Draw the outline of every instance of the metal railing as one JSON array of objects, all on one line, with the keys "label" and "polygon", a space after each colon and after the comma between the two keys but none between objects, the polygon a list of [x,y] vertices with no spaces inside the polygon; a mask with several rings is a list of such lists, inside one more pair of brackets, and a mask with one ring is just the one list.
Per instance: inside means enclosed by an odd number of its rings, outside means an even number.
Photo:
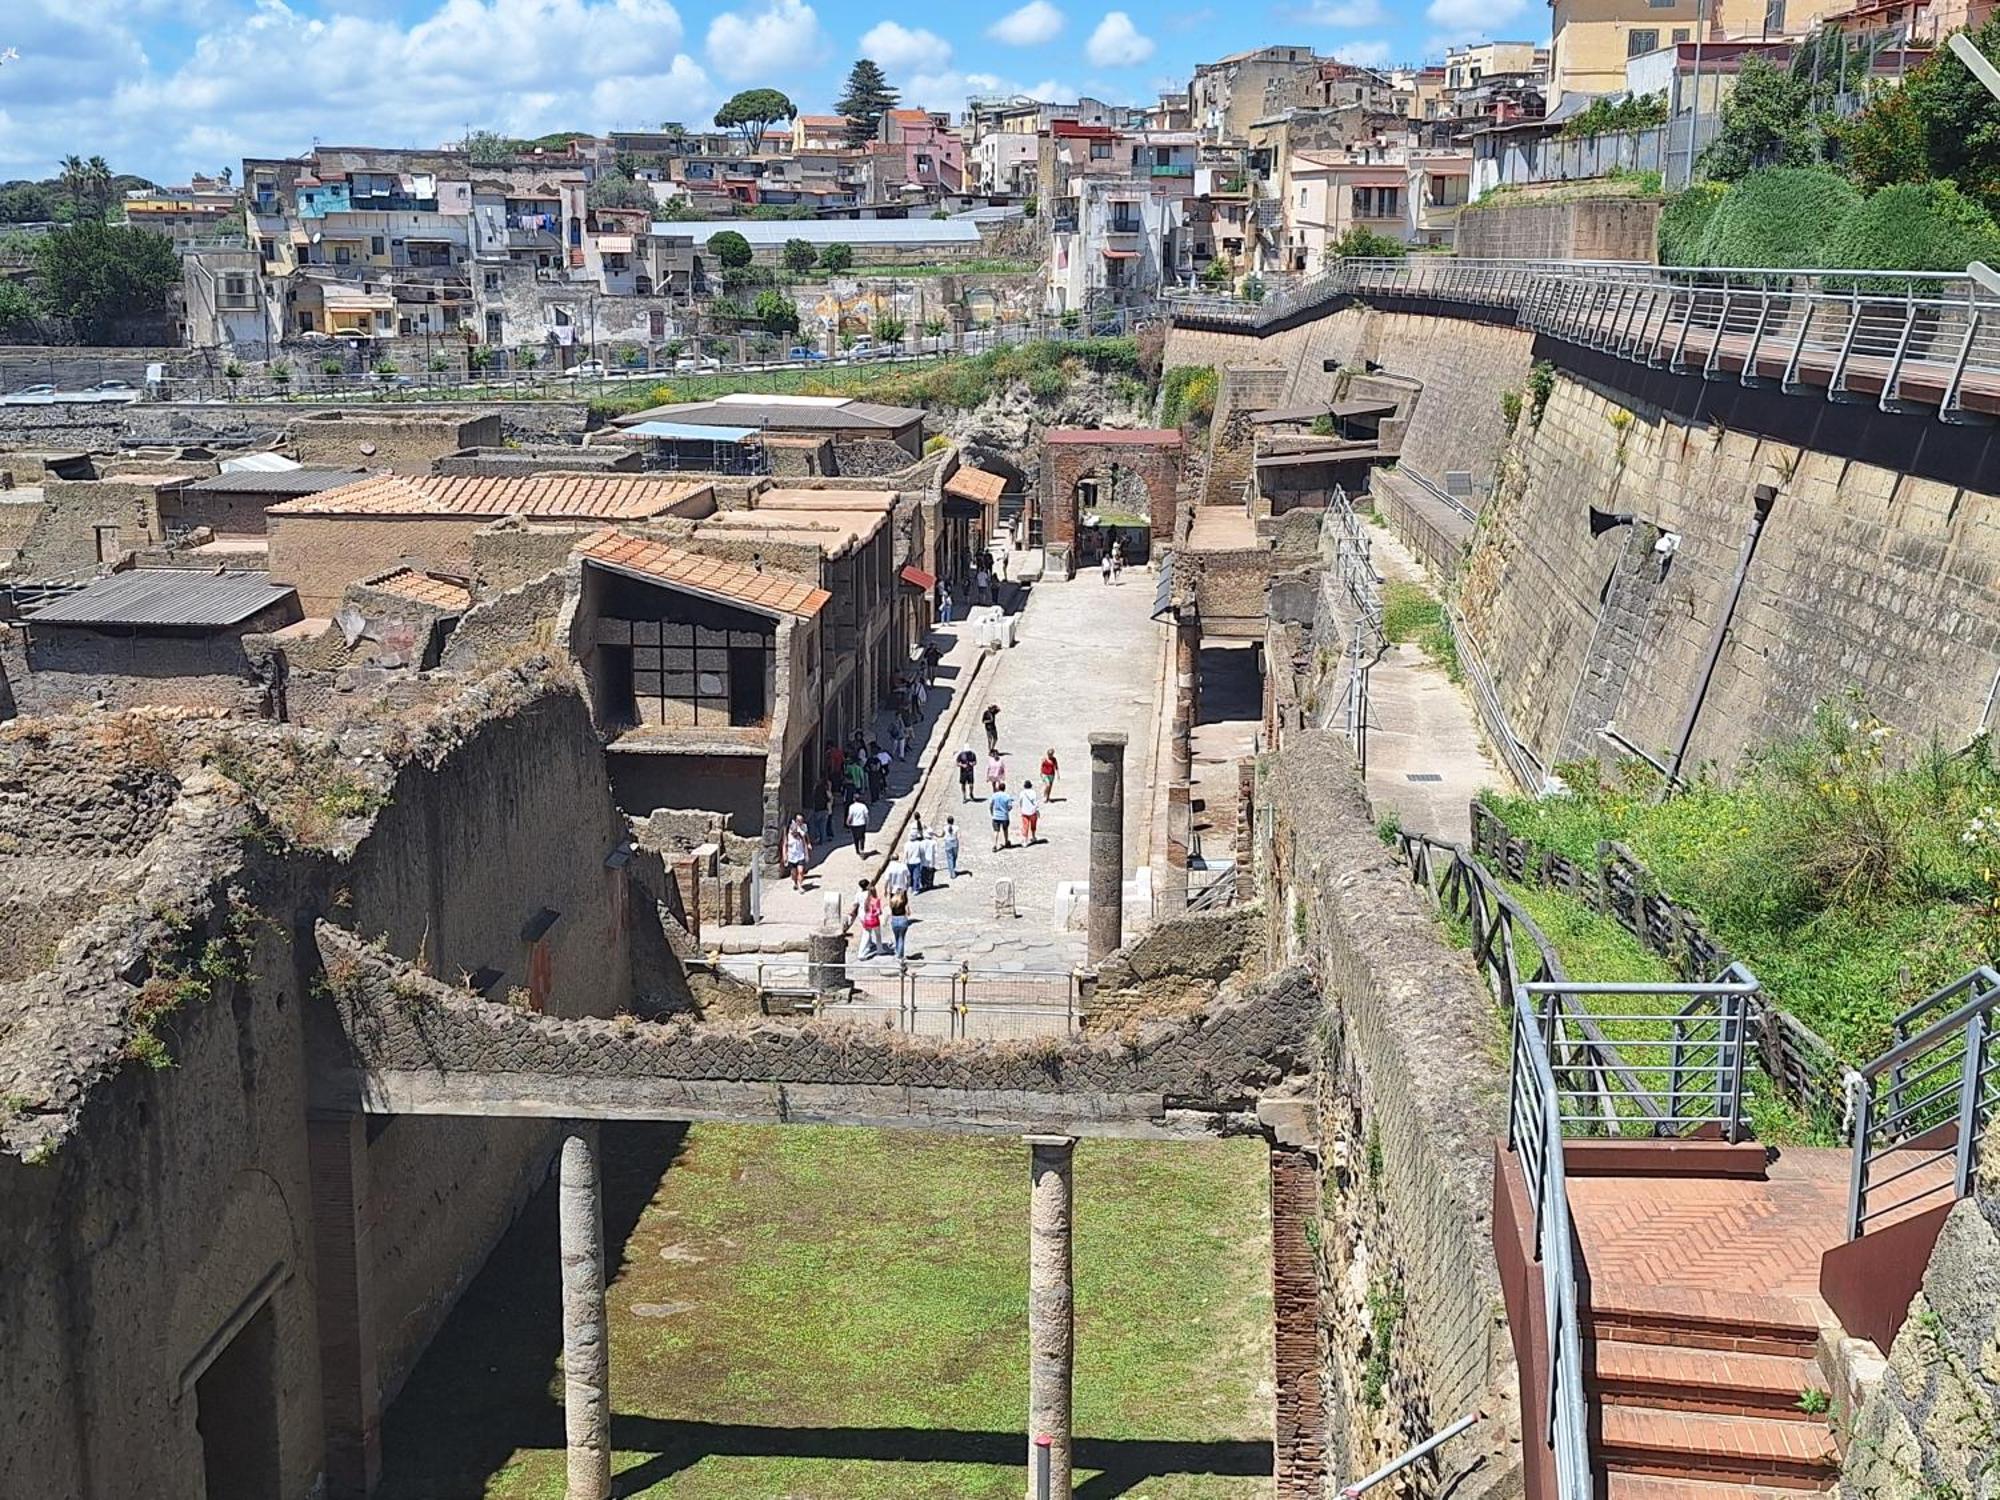
[{"label": "metal railing", "polygon": [[1369,723],[1369,680],[1372,667],[1386,645],[1380,590],[1381,579],[1372,564],[1371,539],[1343,488],[1335,485],[1322,525],[1332,538],[1334,553],[1333,571],[1354,615],[1344,654],[1345,671],[1340,709],[1342,731],[1353,746],[1358,770],[1364,780],[1367,773],[1367,738]]},{"label": "metal railing", "polygon": [[1963,273],[1827,268],[1688,268],[1602,261],[1523,261],[1416,255],[1393,259],[1344,260],[1256,303],[1209,296],[1169,296],[1166,304],[1174,317],[1225,321],[1252,331],[1345,297],[1401,296],[1509,310],[1521,326],[1652,367],[1792,391],[1816,390],[1839,402],[1871,401],[1884,411],[1933,407],[1944,421],[1968,420],[1970,412],[2000,410],[2000,301]]},{"label": "metal railing", "polygon": [[1595,1490],[1589,1442],[1588,1408],[1583,1369],[1578,1287],[1564,1161],[1564,1134],[1561,1104],[1549,1053],[1526,987],[1517,989],[1512,996],[1512,1056],[1508,1140],[1523,1173],[1533,1212],[1535,1259],[1541,1264],[1548,1351],[1545,1405],[1535,1419],[1555,1456],[1557,1500],[1591,1500]]},{"label": "metal railing", "polygon": [[[1222,869],[1193,892],[1185,910],[1190,913],[1225,909],[1235,904],[1239,898],[1239,866],[1233,863]],[[1194,873],[1190,870],[1190,882]]]},{"label": "metal railing", "polygon": [[1952,1202],[1971,1193],[1978,1144],[2000,1098],[2000,1058],[1991,1044],[1996,1011],[2000,1011],[2000,972],[1982,965],[1898,1016],[1893,1047],[1851,1075],[1850,1087],[1854,1135],[1848,1218],[1848,1238],[1858,1238],[1881,1220]]},{"label": "metal railing", "polygon": [[754,967],[755,982],[766,1012],[822,1021],[874,1027],[947,1040],[1006,1039],[1074,1035],[1080,1030],[1080,996],[1077,976],[1072,970],[975,968],[962,962],[850,959],[844,969],[850,988],[829,991],[818,988],[818,978],[804,959],[759,960]]}]

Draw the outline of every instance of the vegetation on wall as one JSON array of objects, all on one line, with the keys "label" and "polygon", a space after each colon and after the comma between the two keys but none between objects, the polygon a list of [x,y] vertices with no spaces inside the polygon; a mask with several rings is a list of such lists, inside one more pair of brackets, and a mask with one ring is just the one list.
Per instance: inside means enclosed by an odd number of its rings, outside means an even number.
[{"label": "vegetation on wall", "polygon": [[1205,428],[1212,417],[1219,386],[1219,374],[1213,366],[1186,365],[1167,370],[1161,381],[1161,423],[1168,428],[1189,425]]},{"label": "vegetation on wall", "polygon": [[1661,265],[1684,266],[1700,264],[1704,239],[1710,222],[1728,190],[1725,183],[1702,180],[1669,199],[1662,210],[1657,228],[1658,260]]},{"label": "vegetation on wall", "polygon": [[1558,133],[1562,139],[1653,128],[1667,123],[1668,107],[1664,92],[1619,97],[1603,96],[1593,99],[1589,105],[1565,122]]},{"label": "vegetation on wall", "polygon": [[1635,760],[1607,778],[1593,761],[1558,768],[1569,795],[1539,800],[1499,795],[1489,799],[1517,836],[1592,865],[1601,839],[1623,842],[1673,897],[1701,915],[1711,934],[1751,967],[1774,996],[1853,1061],[1881,1050],[1893,1015],[1982,961],[2000,935],[2000,768],[1986,736],[1964,749],[1906,745],[1854,696],[1824,703],[1805,732],[1748,758],[1731,778],[1704,771],[1685,792],[1657,802],[1658,774]]}]

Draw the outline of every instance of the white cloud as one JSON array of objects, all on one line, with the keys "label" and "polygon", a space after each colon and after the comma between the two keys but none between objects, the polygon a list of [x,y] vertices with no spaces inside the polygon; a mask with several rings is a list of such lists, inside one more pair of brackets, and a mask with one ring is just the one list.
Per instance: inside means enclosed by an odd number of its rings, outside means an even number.
[{"label": "white cloud", "polygon": [[881,21],[865,33],[860,40],[860,54],[876,61],[891,73],[939,74],[950,67],[953,49],[948,41],[927,29],[906,27],[894,21]]},{"label": "white cloud", "polygon": [[[149,58],[135,29],[75,0],[6,0],[8,41],[23,51],[0,87],[0,177],[51,175],[63,153],[103,154],[114,168],[173,182],[249,155],[288,155],[335,136],[385,145],[435,146],[458,138],[467,125],[525,135],[703,115],[712,110],[714,92],[703,69],[684,53],[681,18],[669,0],[440,0],[413,24],[342,10],[324,18],[280,0],[258,0],[250,10],[204,3],[176,12],[210,28],[195,34],[181,63],[165,67]],[[565,58],[571,66],[551,70],[549,58]]]},{"label": "white cloud", "polygon": [[1066,23],[1065,14],[1048,0],[1030,0],[1026,4],[1004,16],[987,30],[986,35],[1007,45],[1026,47],[1046,44],[1061,33]]},{"label": "white cloud", "polygon": [[1437,33],[1432,43],[1460,44],[1467,41],[1492,38],[1528,10],[1528,0],[1431,0],[1424,14]]},{"label": "white cloud", "polygon": [[740,82],[810,67],[822,62],[828,47],[814,10],[802,0],[769,0],[761,9],[749,14],[725,10],[711,21],[706,37],[708,58],[715,71],[728,80]]},{"label": "white cloud", "polygon": [[1383,18],[1383,9],[1380,0],[1317,0],[1308,8],[1293,12],[1296,19],[1312,24],[1338,28],[1376,26]]},{"label": "white cloud", "polygon": [[1034,99],[1044,102],[1067,102],[1076,100],[1079,96],[1080,91],[1075,85],[1052,78],[1045,78],[1026,91]]},{"label": "white cloud", "polygon": [[1358,38],[1341,41],[1332,49],[1333,55],[1337,60],[1365,67],[1380,67],[1390,62],[1394,51],[1393,44],[1386,39],[1372,38]]},{"label": "white cloud", "polygon": [[1128,13],[1114,10],[1106,13],[1086,43],[1086,56],[1093,65],[1103,67],[1134,66],[1151,57],[1155,49],[1154,41],[1139,32]]}]

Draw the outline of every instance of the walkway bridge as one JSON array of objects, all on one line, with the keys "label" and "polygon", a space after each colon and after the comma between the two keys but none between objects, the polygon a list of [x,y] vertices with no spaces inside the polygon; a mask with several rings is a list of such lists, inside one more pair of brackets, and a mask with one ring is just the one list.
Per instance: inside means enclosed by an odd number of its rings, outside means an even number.
[{"label": "walkway bridge", "polygon": [[1211,296],[1170,297],[1164,305],[1175,325],[1262,335],[1311,321],[1355,301],[1499,321],[1652,369],[1873,405],[1885,412],[1926,412],[1950,423],[1985,423],[2000,415],[2000,300],[1962,273],[1750,268],[1674,268],[1622,262],[1497,260],[1415,255],[1397,259],[1345,259],[1258,302]]},{"label": "walkway bridge", "polygon": [[1519,1368],[1532,1500],[1776,1500],[1787,1491],[1828,1489],[1840,1473],[1832,1397],[1847,1394],[1837,1335],[1844,1332],[1889,1347],[1917,1288],[1946,1214],[1971,1190],[1975,1149],[2000,1101],[2000,1063],[1987,1039],[2000,1005],[2000,974],[1982,967],[1900,1016],[1896,1047],[1848,1075],[1848,1147],[1771,1147],[1752,1139],[1745,1080],[1774,1029],[1756,977],[1738,964],[1705,984],[1611,984],[1570,978],[1553,947],[1502,885],[1466,850],[1406,832],[1400,842],[1413,879],[1469,930],[1474,954],[1513,1021],[1509,1132],[1496,1161],[1494,1230]]}]

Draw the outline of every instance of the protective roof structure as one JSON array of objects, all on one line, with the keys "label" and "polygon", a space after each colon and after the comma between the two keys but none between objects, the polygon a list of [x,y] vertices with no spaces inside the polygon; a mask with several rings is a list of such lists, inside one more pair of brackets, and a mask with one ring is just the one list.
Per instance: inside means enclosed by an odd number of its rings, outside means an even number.
[{"label": "protective roof structure", "polygon": [[28,618],[31,625],[59,624],[83,626],[112,625],[220,628],[238,624],[296,595],[292,585],[272,583],[268,573],[260,571],[206,572],[183,568],[134,569],[96,580],[80,591],[35,610]]}]

